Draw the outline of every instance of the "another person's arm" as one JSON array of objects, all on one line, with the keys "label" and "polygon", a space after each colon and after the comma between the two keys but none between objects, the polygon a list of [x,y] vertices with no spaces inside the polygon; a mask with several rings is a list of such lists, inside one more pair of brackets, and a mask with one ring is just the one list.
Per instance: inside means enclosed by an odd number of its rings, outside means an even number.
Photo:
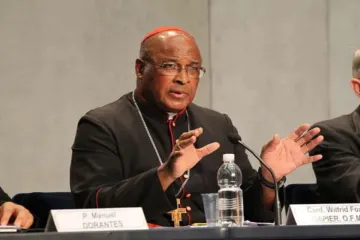
[{"label": "another person's arm", "polygon": [[1,187],[0,188],[0,204],[1,206],[4,202],[11,201],[11,198],[5,193]]},{"label": "another person's arm", "polygon": [[318,154],[323,154],[323,159],[313,163],[313,167],[316,177],[319,190],[326,193],[333,201],[344,202],[360,202],[360,157],[358,154],[359,150],[354,148],[356,148],[355,143],[356,139],[350,139],[359,136],[349,134],[335,130],[323,125],[320,125],[321,131],[324,136],[324,141],[309,154],[313,155]]},{"label": "another person's arm", "polygon": [[33,221],[34,220],[32,215],[27,209],[20,205],[18,205],[12,202],[11,201],[10,197],[0,188],[0,224],[1,226],[5,226],[9,224],[9,222],[12,217],[15,219],[13,225],[24,228],[28,228],[32,225]]}]

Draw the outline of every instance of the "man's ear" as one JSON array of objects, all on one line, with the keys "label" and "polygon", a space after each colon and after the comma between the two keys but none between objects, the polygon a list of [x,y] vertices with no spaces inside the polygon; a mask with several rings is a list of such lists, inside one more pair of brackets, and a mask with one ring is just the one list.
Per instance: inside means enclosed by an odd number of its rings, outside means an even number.
[{"label": "man's ear", "polygon": [[145,66],[143,61],[139,59],[136,59],[135,66],[135,70],[137,78],[140,79],[143,77],[144,69]]},{"label": "man's ear", "polygon": [[351,86],[353,90],[356,95],[356,96],[360,98],[360,79],[354,78],[352,80],[351,78],[350,84],[351,82]]}]

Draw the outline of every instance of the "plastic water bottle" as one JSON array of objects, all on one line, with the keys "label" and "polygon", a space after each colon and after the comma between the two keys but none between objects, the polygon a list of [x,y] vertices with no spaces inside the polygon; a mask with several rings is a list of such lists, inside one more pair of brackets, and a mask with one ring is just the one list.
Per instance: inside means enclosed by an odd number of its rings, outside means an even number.
[{"label": "plastic water bottle", "polygon": [[240,187],[242,183],[242,174],[240,169],[234,162],[235,158],[234,154],[223,154],[223,163],[218,170],[217,174],[217,178],[218,184],[220,188],[218,192],[218,199],[219,221],[220,226],[225,227],[243,226],[244,219],[243,206],[243,195],[242,191]]}]

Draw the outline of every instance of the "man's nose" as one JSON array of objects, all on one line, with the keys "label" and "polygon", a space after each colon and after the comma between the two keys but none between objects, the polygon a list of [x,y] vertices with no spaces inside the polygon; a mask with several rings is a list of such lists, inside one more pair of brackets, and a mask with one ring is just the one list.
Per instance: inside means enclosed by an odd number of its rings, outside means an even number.
[{"label": "man's nose", "polygon": [[187,74],[186,69],[181,69],[175,77],[174,80],[175,83],[182,85],[187,84],[185,83],[189,82]]}]

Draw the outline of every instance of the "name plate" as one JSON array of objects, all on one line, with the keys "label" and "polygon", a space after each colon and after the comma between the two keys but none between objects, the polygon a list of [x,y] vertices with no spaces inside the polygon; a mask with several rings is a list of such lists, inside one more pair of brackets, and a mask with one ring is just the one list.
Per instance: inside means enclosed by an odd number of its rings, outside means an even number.
[{"label": "name plate", "polygon": [[290,205],[288,213],[286,225],[320,225],[353,224],[360,224],[360,204],[298,204],[294,205]]},{"label": "name plate", "polygon": [[138,207],[134,208],[109,208],[87,209],[77,209],[55,210],[51,210],[50,212],[45,231],[72,232],[102,231],[134,230],[149,229],[142,208]]}]

